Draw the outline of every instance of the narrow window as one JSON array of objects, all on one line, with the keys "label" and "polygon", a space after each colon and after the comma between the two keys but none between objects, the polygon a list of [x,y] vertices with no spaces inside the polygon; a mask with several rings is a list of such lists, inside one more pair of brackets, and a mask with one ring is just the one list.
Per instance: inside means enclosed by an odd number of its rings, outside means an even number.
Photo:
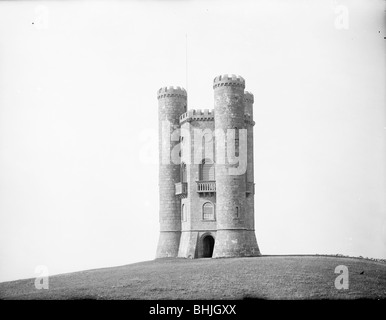
[{"label": "narrow window", "polygon": [[239,131],[237,127],[233,128],[235,129],[235,156],[238,157],[239,155]]},{"label": "narrow window", "polygon": [[183,163],[181,165],[181,172],[180,170],[181,177],[181,181],[182,183],[186,183],[187,181],[187,174],[186,165],[187,164]]},{"label": "narrow window", "polygon": [[183,156],[183,150],[184,142],[184,138],[180,136],[180,140],[179,138],[180,144],[180,150],[179,155],[181,159]]},{"label": "narrow window", "polygon": [[236,206],[236,212],[235,213],[237,218],[239,218],[239,208],[240,207]]},{"label": "narrow window", "polygon": [[183,204],[181,210],[182,218],[181,216],[182,221],[186,221],[187,219],[186,208],[185,204]]}]

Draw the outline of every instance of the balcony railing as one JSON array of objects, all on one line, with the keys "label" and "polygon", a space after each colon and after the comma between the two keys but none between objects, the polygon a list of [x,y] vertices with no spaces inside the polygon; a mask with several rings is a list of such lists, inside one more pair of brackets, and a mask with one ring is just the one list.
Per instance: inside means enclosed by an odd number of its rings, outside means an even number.
[{"label": "balcony railing", "polygon": [[251,194],[255,194],[255,187],[254,189],[255,184],[252,182],[247,182],[246,187],[246,193]]},{"label": "balcony railing", "polygon": [[175,195],[182,196],[186,196],[187,194],[187,183],[179,182],[180,183],[175,183]]},{"label": "balcony railing", "polygon": [[216,182],[214,181],[196,181],[197,183],[197,192],[200,193],[212,193],[216,192]]}]

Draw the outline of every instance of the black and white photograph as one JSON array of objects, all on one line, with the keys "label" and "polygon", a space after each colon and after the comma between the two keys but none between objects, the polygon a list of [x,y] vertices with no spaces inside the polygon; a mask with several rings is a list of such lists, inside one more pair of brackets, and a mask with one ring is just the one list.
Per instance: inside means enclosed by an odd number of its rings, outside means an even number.
[{"label": "black and white photograph", "polygon": [[384,0],[212,0],[0,1],[0,300],[130,300],[144,318],[243,318],[250,306],[267,300],[306,301],[375,301],[386,300],[386,8]]}]

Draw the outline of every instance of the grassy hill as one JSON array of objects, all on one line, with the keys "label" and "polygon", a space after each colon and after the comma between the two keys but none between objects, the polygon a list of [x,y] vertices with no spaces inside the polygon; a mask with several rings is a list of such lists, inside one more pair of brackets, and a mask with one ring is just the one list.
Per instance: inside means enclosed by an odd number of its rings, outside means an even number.
[{"label": "grassy hill", "polygon": [[[256,258],[205,259],[190,260],[186,259],[165,259],[142,262],[119,267],[90,270],[53,276],[49,277],[49,290],[36,290],[34,284],[34,279],[29,279],[0,283],[0,299],[195,299],[240,299],[249,298],[272,299],[329,299],[386,298],[386,263],[354,258],[326,256],[263,256]],[[334,283],[337,276],[334,272],[337,265],[346,265],[349,271],[349,289],[336,290]]]}]

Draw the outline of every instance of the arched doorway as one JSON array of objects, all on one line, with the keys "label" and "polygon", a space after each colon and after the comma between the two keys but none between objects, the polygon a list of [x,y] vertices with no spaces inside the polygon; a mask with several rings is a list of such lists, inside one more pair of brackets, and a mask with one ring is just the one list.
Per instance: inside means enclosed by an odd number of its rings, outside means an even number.
[{"label": "arched doorway", "polygon": [[203,258],[211,258],[213,254],[214,244],[215,240],[214,239],[211,235],[208,235],[204,237],[202,241],[203,241]]}]

